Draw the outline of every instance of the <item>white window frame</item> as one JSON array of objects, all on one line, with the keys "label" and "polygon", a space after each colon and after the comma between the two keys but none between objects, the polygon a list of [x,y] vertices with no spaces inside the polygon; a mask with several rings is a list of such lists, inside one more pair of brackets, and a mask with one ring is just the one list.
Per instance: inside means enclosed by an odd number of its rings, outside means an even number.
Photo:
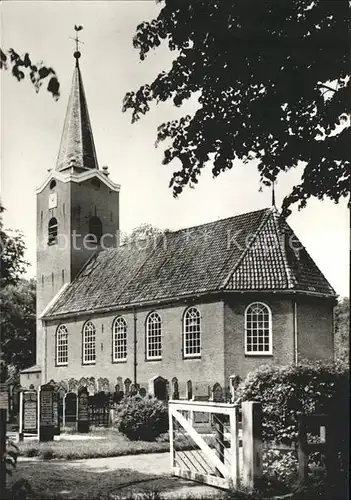
[{"label": "white window frame", "polygon": [[[202,344],[201,341],[202,336],[201,321],[201,314],[198,308],[193,305],[185,310],[183,317],[183,354],[184,358],[196,358],[201,357]],[[199,352],[191,353],[187,352],[187,340],[189,336],[194,334],[199,336]],[[188,318],[191,311],[196,311],[197,318],[199,321],[199,331],[189,331],[189,324],[187,324]]]},{"label": "white window frame", "polygon": [[[127,324],[123,316],[119,316],[114,319],[113,325],[113,333],[112,352],[112,356],[113,362],[123,362],[127,360]],[[125,351],[125,356],[119,358],[118,354]],[[122,346],[123,344],[123,349],[117,348]]]},{"label": "white window frame", "polygon": [[[162,320],[160,314],[155,311],[153,311],[147,316],[146,321],[146,360],[161,360],[162,358]],[[150,342],[151,338],[155,338],[155,337],[154,333],[151,337],[150,332],[150,327],[153,323],[150,322],[153,317],[157,317],[158,319],[157,323],[159,324],[159,334],[158,336],[160,340],[160,348],[161,354],[153,355],[150,354],[151,349],[150,348]]]},{"label": "white window frame", "polygon": [[[59,325],[56,331],[56,365],[59,366],[67,366],[68,364],[68,330],[66,326],[62,324],[60,325]],[[66,352],[66,360],[62,361],[63,354],[62,350]],[[65,343],[62,343],[61,336],[66,336]]]},{"label": "white window frame", "polygon": [[[92,321],[88,321],[84,324],[83,328],[82,357],[82,364],[87,365],[96,363],[96,328],[93,322]],[[93,336],[93,340],[89,340],[89,343],[93,345],[93,347],[92,351],[94,355],[94,359],[86,359],[86,347],[88,343],[86,339],[86,335],[91,332],[91,336]],[[88,330],[89,327],[89,332]]]},{"label": "white window frame", "polygon": [[[265,303],[256,301],[251,303],[246,307],[244,316],[245,328],[244,340],[245,346],[245,355],[252,356],[271,356],[273,353],[273,347],[272,324],[272,313],[270,307]],[[261,306],[265,308],[268,313],[268,322],[269,344],[269,351],[256,351],[248,350],[248,344],[247,339],[249,330],[247,325],[248,323],[248,314],[251,307],[255,306]]]}]

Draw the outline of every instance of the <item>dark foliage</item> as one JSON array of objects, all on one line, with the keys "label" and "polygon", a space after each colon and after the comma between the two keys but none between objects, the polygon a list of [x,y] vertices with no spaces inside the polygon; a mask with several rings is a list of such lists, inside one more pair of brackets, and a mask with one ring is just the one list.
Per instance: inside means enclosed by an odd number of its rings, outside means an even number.
[{"label": "dark foliage", "polygon": [[306,364],[277,367],[265,366],[249,374],[238,390],[238,401],[258,401],[262,403],[263,419],[263,440],[286,444],[297,444],[298,431],[297,422],[297,412],[305,414],[323,413],[329,415],[329,421],[327,429],[327,438],[333,445],[335,456],[339,458],[339,472],[345,474],[348,469],[349,423],[349,375],[348,368],[344,363],[320,362],[306,363]]},{"label": "dark foliage", "polygon": [[244,161],[257,160],[262,183],[269,185],[281,172],[296,166],[298,162],[305,162],[301,184],[295,186],[283,204],[285,213],[289,213],[288,205],[298,201],[301,208],[312,195],[320,199],[326,196],[336,202],[350,193],[350,130],[351,92],[349,38],[351,24],[350,3],[346,0],[333,1],[273,0],[264,1],[220,0],[198,0],[191,2],[180,0],[162,0],[163,7],[156,19],[138,25],[133,45],[139,50],[141,60],[164,41],[175,54],[171,70],[160,73],[153,82],[125,95],[123,110],[132,109],[132,122],[150,110],[150,104],[172,99],[175,106],[179,106],[193,95],[198,96],[198,108],[194,115],[159,125],[157,141],[171,139],[171,145],[165,149],[163,163],[168,164],[175,159],[180,160],[181,168],[173,173],[170,184],[176,197],[186,185],[195,185],[202,170],[209,160],[213,161],[213,176],[231,168],[235,158]]},{"label": "dark foliage", "polygon": [[336,359],[342,360],[347,363],[349,362],[350,348],[350,323],[349,319],[350,313],[350,306],[348,297],[343,297],[338,303],[335,309],[335,330],[334,341],[335,355]]},{"label": "dark foliage", "polygon": [[125,398],[122,402],[118,411],[118,430],[127,437],[132,440],[137,440],[152,441],[162,434],[168,431],[168,408],[164,403],[155,399],[150,399],[137,397]]},{"label": "dark foliage", "polygon": [[10,68],[13,76],[20,82],[28,75],[37,93],[45,82],[47,85],[47,91],[51,93],[56,101],[60,95],[60,85],[56,74],[53,68],[45,66],[42,62],[35,64],[32,61],[28,52],[21,56],[12,48],[8,50],[4,51],[0,48],[0,69],[6,70]]}]

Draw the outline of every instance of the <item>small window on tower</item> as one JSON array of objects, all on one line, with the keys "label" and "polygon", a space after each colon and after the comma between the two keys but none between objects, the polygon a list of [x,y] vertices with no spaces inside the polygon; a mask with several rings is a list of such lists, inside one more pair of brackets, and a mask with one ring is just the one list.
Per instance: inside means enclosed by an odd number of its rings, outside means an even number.
[{"label": "small window on tower", "polygon": [[50,189],[54,189],[56,185],[56,180],[53,179],[50,183]]},{"label": "small window on tower", "polygon": [[58,223],[56,218],[54,217],[50,219],[48,226],[48,244],[50,245],[57,244],[58,232]]}]

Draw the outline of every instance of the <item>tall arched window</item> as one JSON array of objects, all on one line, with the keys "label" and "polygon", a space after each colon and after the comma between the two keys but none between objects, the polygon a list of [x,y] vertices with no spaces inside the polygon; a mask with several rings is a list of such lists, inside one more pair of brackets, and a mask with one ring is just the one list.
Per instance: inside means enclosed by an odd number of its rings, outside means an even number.
[{"label": "tall arched window", "polygon": [[95,363],[96,359],[96,330],[94,325],[90,320],[83,326],[83,364],[91,364]]},{"label": "tall arched window", "polygon": [[152,359],[162,359],[162,340],[161,319],[160,315],[156,312],[152,312],[147,318],[146,327],[146,358],[151,360]]},{"label": "tall arched window", "polygon": [[100,244],[100,242],[102,235],[102,223],[101,221],[98,217],[94,216],[90,218],[89,223],[89,237],[90,235],[89,242],[91,243]]},{"label": "tall arched window", "polygon": [[57,243],[58,231],[58,223],[56,218],[54,217],[50,219],[48,226],[48,244],[51,245],[55,244]]},{"label": "tall arched window", "polygon": [[256,355],[268,355],[272,354],[272,320],[270,307],[263,303],[255,302],[248,306],[245,312],[245,354]]},{"label": "tall arched window", "polygon": [[113,354],[113,361],[116,362],[125,361],[127,358],[127,326],[124,318],[120,316],[116,318],[113,324],[113,340],[112,344]]},{"label": "tall arched window", "polygon": [[56,337],[56,365],[68,365],[68,331],[65,325],[61,325],[57,328]]},{"label": "tall arched window", "polygon": [[190,307],[185,313],[183,319],[183,331],[184,353],[184,357],[197,357],[201,355],[201,318],[200,313],[198,309],[194,307]]}]

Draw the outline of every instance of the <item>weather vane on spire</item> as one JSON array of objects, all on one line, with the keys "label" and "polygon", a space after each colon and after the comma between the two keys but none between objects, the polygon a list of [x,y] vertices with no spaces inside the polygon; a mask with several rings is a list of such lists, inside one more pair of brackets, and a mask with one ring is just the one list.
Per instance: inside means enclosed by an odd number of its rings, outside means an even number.
[{"label": "weather vane on spire", "polygon": [[77,62],[81,55],[80,51],[79,50],[79,43],[83,44],[85,43],[78,39],[78,32],[82,30],[84,26],[80,25],[74,25],[74,30],[76,31],[76,35],[75,38],[70,37],[70,39],[74,40],[76,44],[76,49],[74,53],[74,57],[76,58]]}]

